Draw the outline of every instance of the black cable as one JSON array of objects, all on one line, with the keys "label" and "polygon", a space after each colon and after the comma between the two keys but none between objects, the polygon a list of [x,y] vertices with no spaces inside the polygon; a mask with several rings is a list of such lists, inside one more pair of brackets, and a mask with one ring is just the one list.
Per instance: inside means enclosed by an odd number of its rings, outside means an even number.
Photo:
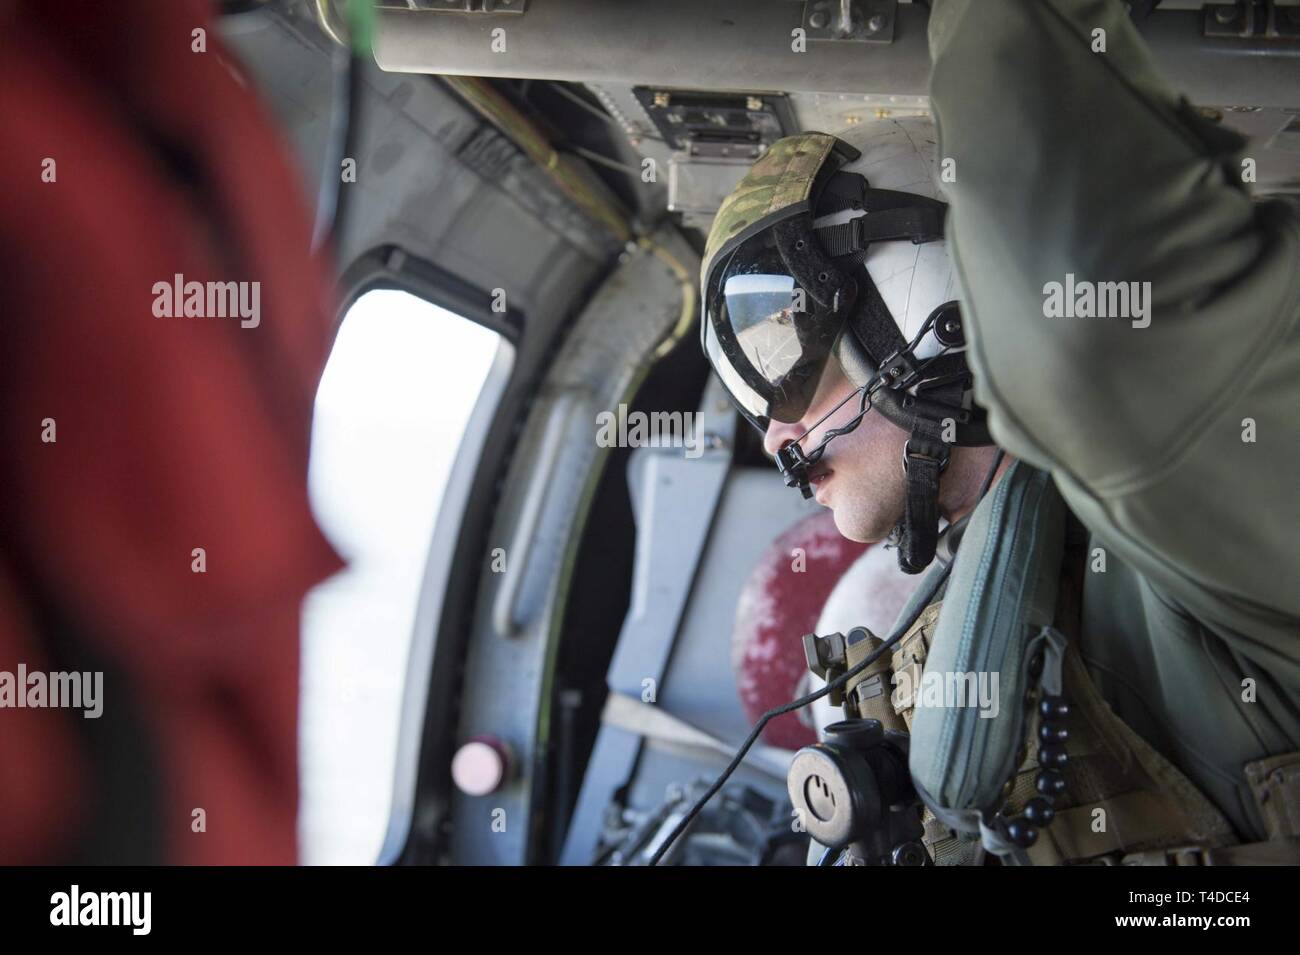
[{"label": "black cable", "polygon": [[334,45],[331,58],[331,104],[324,155],[324,166],[319,184],[311,250],[317,251],[329,240],[337,237],[340,225],[344,218],[342,209],[346,204],[346,193],[343,189],[341,163],[346,158],[354,158],[357,132],[356,112],[360,94],[360,68],[355,55],[345,46]]},{"label": "black cable", "polygon": [[951,563],[936,573],[921,601],[921,607],[913,617],[900,627],[882,645],[853,667],[820,689],[763,714],[724,771],[679,823],[669,837],[651,859],[648,865],[657,865],[659,860],[738,767],[747,753],[770,720],[807,705],[843,686],[887,650],[893,647],[908,631],[930,601],[950,572]]},{"label": "black cable", "polygon": [[[654,867],[735,771],[770,720],[807,705],[843,686],[901,640],[924,612],[947,579],[956,561],[952,561],[933,573],[925,591],[917,602],[917,608],[907,621],[897,627],[892,635],[864,659],[822,688],[784,705],[768,711],[761,716],[726,768],[677,825],[647,864]],[[989,470],[985,477],[976,500],[977,506],[990,487],[1005,454],[999,449]]]},{"label": "black cable", "polygon": [[627,135],[620,122],[606,112],[569,89],[560,83],[553,81],[546,81],[549,87],[564,97],[600,120],[618,130],[620,134]]},{"label": "black cable", "polygon": [[[826,447],[831,439],[853,431],[869,411],[873,410],[872,397],[885,383],[883,373],[877,373],[867,384],[850,393],[791,443],[797,444],[802,441],[845,403],[856,394],[861,393],[862,397],[858,413],[842,426],[828,431],[816,448],[806,454],[805,458],[809,464],[816,463],[824,453]],[[948,352],[950,347],[945,346],[939,353],[926,360],[918,366],[913,376],[913,380],[919,378],[928,367]],[[909,351],[915,346],[909,346]]]},{"label": "black cable", "polygon": [[[626,137],[630,134],[619,121],[603,109],[591,103],[560,82],[547,80],[549,87],[618,131],[622,136]],[[642,132],[638,132],[638,137],[643,140],[664,141],[661,137]]]},{"label": "black cable", "polygon": [[605,156],[593,150],[575,144],[568,147],[575,153],[591,161],[620,172],[639,181],[640,177],[640,171],[634,167]]},{"label": "black cable", "polygon": [[868,412],[872,410],[872,396],[877,389],[875,385],[883,379],[878,374],[872,381],[847,395],[824,415],[805,430],[793,443],[797,443],[802,441],[855,395],[860,395],[859,410],[856,416],[838,428],[829,430],[819,445],[807,456],[810,462],[817,460],[831,438],[852,432]]},{"label": "black cable", "polygon": [[[806,456],[811,464],[819,459],[830,438],[853,431],[868,411],[872,410],[871,396],[886,383],[883,367],[870,381],[858,390],[864,392],[864,399],[856,416],[840,428],[829,431],[817,448]],[[930,365],[949,352],[951,346],[944,346],[937,354],[925,360],[904,380],[895,383],[893,387],[904,388],[919,380]],[[937,310],[929,316],[915,336],[899,354],[914,357],[914,352],[924,338],[931,330],[938,314]],[[795,442],[800,442],[843,405],[854,393],[850,393],[804,432]]]},{"label": "black cable", "polygon": [[330,237],[336,248],[353,202],[353,190],[360,179],[360,167],[359,144],[363,110],[365,66],[354,49],[350,54],[347,75],[346,117],[343,136],[343,157],[352,159],[356,164],[354,181],[347,184],[350,188],[344,188],[340,168],[335,170],[339,176],[338,189]]}]

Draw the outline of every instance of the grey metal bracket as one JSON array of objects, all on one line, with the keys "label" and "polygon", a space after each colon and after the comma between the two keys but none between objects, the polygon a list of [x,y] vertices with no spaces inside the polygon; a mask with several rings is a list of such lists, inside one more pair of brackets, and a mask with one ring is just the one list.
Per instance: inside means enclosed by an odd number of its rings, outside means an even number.
[{"label": "grey metal bracket", "polygon": [[897,8],[896,0],[807,0],[804,5],[801,25],[808,40],[888,44],[893,42]]},{"label": "grey metal bracket", "polygon": [[[708,450],[694,462],[666,449],[638,448],[629,461],[629,487],[637,528],[637,552],[633,586],[634,596],[606,677],[610,692],[638,700],[646,677],[661,682],[665,674],[729,472],[736,417],[717,379],[711,377],[702,402],[702,418]],[[622,723],[604,721],[597,735],[559,861],[561,865],[588,865],[592,861],[605,826],[604,814],[632,777],[646,736]]]},{"label": "grey metal bracket", "polygon": [[528,0],[410,0],[413,7],[423,11],[447,13],[476,14],[523,14],[526,10]]},{"label": "grey metal bracket", "polygon": [[1259,38],[1295,41],[1300,40],[1300,7],[1290,6],[1279,6],[1272,1],[1242,0],[1234,3],[1206,4],[1203,12],[1204,18],[1203,31],[1206,38]]}]

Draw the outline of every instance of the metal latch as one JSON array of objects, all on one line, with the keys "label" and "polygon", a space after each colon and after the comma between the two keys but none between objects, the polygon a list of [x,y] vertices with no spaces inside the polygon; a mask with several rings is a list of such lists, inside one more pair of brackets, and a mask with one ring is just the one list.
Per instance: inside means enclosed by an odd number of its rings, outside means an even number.
[{"label": "metal latch", "polygon": [[808,40],[878,43],[893,43],[896,17],[896,0],[808,0],[804,3],[802,26]]},{"label": "metal latch", "polygon": [[1264,38],[1271,39],[1295,40],[1300,39],[1300,7],[1276,5],[1272,0],[1240,0],[1234,3],[1207,4],[1204,8],[1204,21],[1203,32],[1206,37]]}]

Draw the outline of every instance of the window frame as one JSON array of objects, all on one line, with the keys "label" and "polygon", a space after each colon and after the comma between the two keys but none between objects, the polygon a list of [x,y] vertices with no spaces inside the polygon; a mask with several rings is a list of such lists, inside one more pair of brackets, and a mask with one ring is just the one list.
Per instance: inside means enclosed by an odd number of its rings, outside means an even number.
[{"label": "window frame", "polygon": [[358,258],[342,275],[340,305],[331,328],[330,354],[344,320],[358,300],[374,290],[402,291],[497,333],[501,340],[460,442],[437,510],[426,554],[404,674],[389,812],[375,865],[394,865],[404,853],[418,800],[430,700],[440,632],[451,573],[464,542],[462,532],[484,460],[484,450],[501,414],[509,412],[503,399],[517,381],[519,352],[525,324],[523,312],[508,305],[505,313],[492,310],[492,293],[474,286],[445,269],[392,245],[378,248]]}]

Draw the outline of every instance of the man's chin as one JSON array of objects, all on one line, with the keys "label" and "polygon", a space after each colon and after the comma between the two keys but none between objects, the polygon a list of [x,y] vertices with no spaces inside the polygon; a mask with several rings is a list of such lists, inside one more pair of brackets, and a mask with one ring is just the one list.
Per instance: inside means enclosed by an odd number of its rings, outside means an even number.
[{"label": "man's chin", "polygon": [[830,507],[838,532],[845,538],[851,541],[868,544],[875,544],[889,537],[889,529],[872,527],[859,520],[855,520],[853,515],[845,513],[843,508]]}]

